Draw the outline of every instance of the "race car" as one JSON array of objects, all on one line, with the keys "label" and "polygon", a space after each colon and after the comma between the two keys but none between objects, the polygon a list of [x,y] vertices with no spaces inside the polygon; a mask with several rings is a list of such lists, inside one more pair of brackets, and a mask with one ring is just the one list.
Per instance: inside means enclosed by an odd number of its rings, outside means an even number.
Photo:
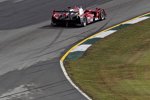
[{"label": "race car", "polygon": [[93,22],[99,21],[100,20],[104,20],[106,17],[106,13],[104,9],[99,8],[93,9],[89,9],[83,10],[83,8],[81,7],[73,7],[75,8],[68,7],[68,9],[66,10],[56,11],[54,10],[52,14],[51,21],[51,25],[55,26],[58,25],[63,25],[67,26],[72,25],[79,25],[84,27],[85,26]]}]

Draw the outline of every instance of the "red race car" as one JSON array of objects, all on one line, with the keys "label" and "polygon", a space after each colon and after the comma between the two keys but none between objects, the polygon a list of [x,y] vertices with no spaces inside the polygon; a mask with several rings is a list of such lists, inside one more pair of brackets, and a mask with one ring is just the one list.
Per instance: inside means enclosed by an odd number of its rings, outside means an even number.
[{"label": "red race car", "polygon": [[83,8],[81,7],[73,7],[75,8],[68,7],[68,9],[67,10],[57,11],[54,10],[52,14],[51,21],[51,23],[53,26],[58,25],[63,25],[67,26],[71,24],[83,26],[83,27],[90,23],[95,22],[100,20],[104,20],[106,17],[106,13],[104,9],[99,8],[93,9],[95,10],[89,9],[83,10]]}]

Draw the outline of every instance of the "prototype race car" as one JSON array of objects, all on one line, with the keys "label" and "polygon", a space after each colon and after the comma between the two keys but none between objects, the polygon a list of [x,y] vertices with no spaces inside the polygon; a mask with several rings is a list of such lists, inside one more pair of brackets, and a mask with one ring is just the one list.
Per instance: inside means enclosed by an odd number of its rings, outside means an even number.
[{"label": "prototype race car", "polygon": [[106,17],[106,13],[104,9],[99,8],[93,9],[95,10],[89,9],[83,10],[83,8],[81,7],[73,7],[75,8],[68,7],[68,9],[67,10],[57,11],[54,10],[52,14],[51,21],[51,23],[53,26],[58,25],[63,25],[67,26],[71,24],[83,26],[83,27],[90,23],[95,22],[100,20],[104,20]]}]

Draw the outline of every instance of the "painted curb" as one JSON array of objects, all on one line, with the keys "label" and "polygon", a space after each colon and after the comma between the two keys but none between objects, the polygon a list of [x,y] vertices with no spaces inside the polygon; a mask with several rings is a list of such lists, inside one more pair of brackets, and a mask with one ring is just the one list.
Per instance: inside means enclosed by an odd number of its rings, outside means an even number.
[{"label": "painted curb", "polygon": [[[87,42],[91,40],[92,41],[91,39],[96,39],[97,39],[98,42],[100,38],[101,39],[102,39],[118,31],[118,30],[123,28],[129,25],[135,24],[139,22],[143,21],[150,18],[150,12],[147,13],[142,15],[131,19],[120,23],[113,26],[104,30],[94,34],[94,35],[91,36],[86,38],[77,44],[72,47],[64,54],[60,60],[60,65],[63,72],[66,78],[71,84],[71,85],[79,91],[83,96],[89,100],[92,100],[92,98],[91,98],[85,93],[74,83],[73,82],[69,76],[64,66],[64,62],[63,64],[64,61],[70,53],[77,52],[84,52],[94,43],[95,43],[95,41],[93,42]],[[80,55],[79,57],[81,57]],[[87,48],[84,48],[85,47]]]}]

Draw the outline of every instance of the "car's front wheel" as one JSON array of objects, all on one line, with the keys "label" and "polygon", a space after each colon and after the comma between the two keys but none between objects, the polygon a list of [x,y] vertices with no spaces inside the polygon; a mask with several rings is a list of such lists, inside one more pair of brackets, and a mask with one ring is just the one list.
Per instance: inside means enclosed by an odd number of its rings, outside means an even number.
[{"label": "car's front wheel", "polygon": [[105,20],[106,18],[106,16],[104,10],[102,10],[100,14],[99,20]]}]

